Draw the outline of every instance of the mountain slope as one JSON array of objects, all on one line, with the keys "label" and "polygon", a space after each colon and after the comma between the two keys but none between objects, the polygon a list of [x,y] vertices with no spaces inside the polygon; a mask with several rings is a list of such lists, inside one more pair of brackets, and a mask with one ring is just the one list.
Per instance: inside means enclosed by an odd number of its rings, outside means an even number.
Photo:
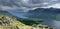
[{"label": "mountain slope", "polygon": [[11,29],[12,26],[14,28],[17,29],[18,26],[22,27],[25,26],[24,24],[18,21],[17,20],[16,18],[3,15],[0,15],[0,29],[4,28],[3,29],[5,28],[3,27],[7,27],[4,29],[8,29],[6,28],[9,27]]},{"label": "mountain slope", "polygon": [[[26,15],[24,16],[31,18],[38,18],[49,19],[56,19],[56,16],[60,13],[60,9],[54,8],[36,8],[38,9],[28,11]],[[27,16],[27,14],[28,14],[28,15]]]},{"label": "mountain slope", "polygon": [[[33,27],[29,25],[26,25],[26,21],[24,24],[25,19],[21,18],[18,17],[13,15],[7,11],[1,10],[0,11],[0,29],[22,29],[20,28],[26,29],[24,28],[29,29]],[[29,19],[29,21],[30,21],[30,20]],[[31,23],[32,23],[32,22],[31,21]]]}]

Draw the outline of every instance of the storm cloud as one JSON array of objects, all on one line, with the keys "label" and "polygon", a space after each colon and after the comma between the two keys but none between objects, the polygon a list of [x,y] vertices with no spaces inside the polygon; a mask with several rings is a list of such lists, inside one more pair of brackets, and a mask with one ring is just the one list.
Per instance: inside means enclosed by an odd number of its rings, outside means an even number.
[{"label": "storm cloud", "polygon": [[60,4],[60,0],[0,0],[0,7],[3,9],[13,9],[11,10],[18,9],[22,10],[20,9],[25,10],[31,10],[35,8],[42,7],[48,7],[52,5],[57,4],[57,3]]}]

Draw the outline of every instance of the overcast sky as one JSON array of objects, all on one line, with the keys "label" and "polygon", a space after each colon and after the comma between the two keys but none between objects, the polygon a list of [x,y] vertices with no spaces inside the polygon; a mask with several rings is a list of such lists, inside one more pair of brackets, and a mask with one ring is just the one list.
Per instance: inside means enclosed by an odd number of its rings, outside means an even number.
[{"label": "overcast sky", "polygon": [[0,8],[2,8],[4,10],[12,9],[13,10],[17,9],[24,10],[32,10],[39,7],[49,7],[60,8],[60,0],[0,0]]}]

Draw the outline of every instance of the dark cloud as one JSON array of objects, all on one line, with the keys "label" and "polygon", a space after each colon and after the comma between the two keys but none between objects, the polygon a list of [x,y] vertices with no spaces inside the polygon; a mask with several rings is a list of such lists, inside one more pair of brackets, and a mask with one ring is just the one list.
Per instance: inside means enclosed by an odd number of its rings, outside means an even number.
[{"label": "dark cloud", "polygon": [[24,7],[26,9],[30,9],[38,7],[47,7],[51,5],[53,5],[57,3],[60,3],[60,0],[0,0],[0,5],[3,6],[7,6],[13,8],[14,7],[15,8],[16,7],[21,8],[22,6],[22,10]]}]

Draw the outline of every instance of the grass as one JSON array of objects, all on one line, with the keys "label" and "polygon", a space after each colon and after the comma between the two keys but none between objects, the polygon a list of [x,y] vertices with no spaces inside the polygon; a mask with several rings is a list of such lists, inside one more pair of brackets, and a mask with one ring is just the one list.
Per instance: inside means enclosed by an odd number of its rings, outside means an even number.
[{"label": "grass", "polygon": [[22,18],[20,21],[20,19],[18,20],[25,24],[31,26],[35,24],[37,24],[35,25],[39,24],[43,22],[43,19],[37,18]]},{"label": "grass", "polygon": [[[13,23],[10,25],[6,24],[8,25],[0,25],[0,29],[17,29],[16,26],[22,27],[27,26],[16,19],[17,18],[11,17],[11,19]],[[0,15],[0,21],[1,23],[3,18],[2,17],[7,15]],[[8,17],[9,17],[9,16],[8,15]]]},{"label": "grass", "polygon": [[22,23],[15,18],[13,18],[14,25],[17,26],[22,26],[22,27],[26,25]]}]

